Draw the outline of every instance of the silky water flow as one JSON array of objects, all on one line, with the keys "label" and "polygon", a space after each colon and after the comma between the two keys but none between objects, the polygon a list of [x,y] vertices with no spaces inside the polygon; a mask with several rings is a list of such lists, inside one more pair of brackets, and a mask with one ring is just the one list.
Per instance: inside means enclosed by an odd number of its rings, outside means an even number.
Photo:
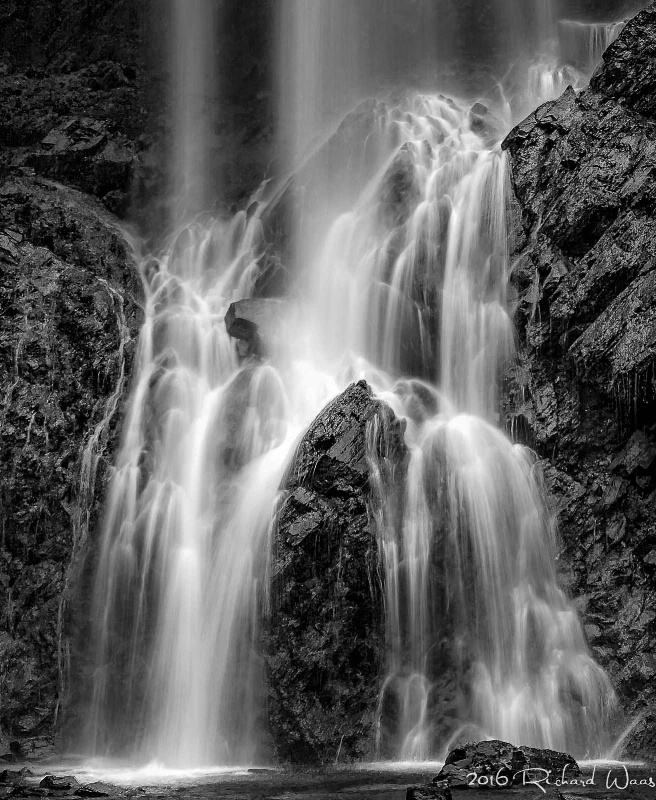
[{"label": "silky water flow", "polygon": [[[287,0],[281,4],[279,73],[280,151],[288,176],[227,223],[202,212],[210,201],[204,165],[211,143],[203,107],[214,94],[211,72],[215,5],[209,0],[174,0],[176,116],[172,182],[177,203],[170,234],[160,252],[139,259],[147,299],[131,400],[109,493],[93,604],[94,660],[89,735],[95,753],[138,752],[138,758],[184,767],[252,763],[262,755],[263,677],[258,647],[272,519],[278,488],[299,436],[328,400],[356,379],[364,378],[405,422],[409,461],[401,493],[382,490],[383,465],[371,457],[372,510],[384,573],[387,653],[379,703],[377,743],[381,753],[404,759],[434,758],[458,731],[594,756],[603,752],[617,701],[607,676],[591,657],[576,610],[558,585],[555,565],[556,533],[535,457],[500,430],[497,389],[502,368],[513,359],[514,335],[508,298],[508,175],[499,141],[522,114],[588,75],[598,46],[595,26],[559,19],[553,5],[537,0],[518,9],[514,0],[495,4],[499,19],[514,22],[504,79],[490,79],[478,95],[456,93],[449,64],[458,63],[432,2],[412,3],[422,33],[418,62],[407,64],[400,2]],[[264,247],[266,216],[286,203],[293,289],[279,310],[280,330],[270,343],[268,360],[241,362],[223,323],[230,302],[252,296]],[[446,94],[404,89],[418,72],[429,70],[436,87],[443,72]],[[447,658],[457,685],[444,711],[438,672]],[[383,58],[394,64],[381,87],[374,80]],[[528,60],[524,33],[541,34]],[[446,19],[456,19],[457,6],[444,3]]]}]

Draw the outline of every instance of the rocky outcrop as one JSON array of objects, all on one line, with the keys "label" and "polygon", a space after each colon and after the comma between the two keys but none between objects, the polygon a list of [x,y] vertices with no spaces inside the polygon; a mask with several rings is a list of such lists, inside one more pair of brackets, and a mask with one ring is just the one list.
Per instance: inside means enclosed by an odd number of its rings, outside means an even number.
[{"label": "rocky outcrop", "polygon": [[111,216],[89,197],[44,180],[16,175],[0,185],[0,348],[1,414],[0,525],[4,531],[0,583],[2,614],[0,621],[0,696],[0,755],[10,751],[14,757],[43,755],[51,750],[56,722],[61,721],[71,631],[68,627],[70,590],[86,538],[97,522],[106,474],[117,439],[117,430],[126,396],[141,312],[138,302],[141,285],[126,242]]},{"label": "rocky outcrop", "polygon": [[656,746],[656,727],[648,712],[656,706],[656,500],[656,402],[654,382],[656,359],[656,107],[653,100],[656,69],[656,5],[652,5],[631,21],[607,52],[588,89],[578,94],[569,88],[559,99],[544,105],[511,132],[502,146],[509,152],[514,190],[522,213],[512,277],[517,294],[517,317],[521,337],[520,360],[512,371],[507,411],[510,428],[545,458],[545,473],[562,529],[562,573],[577,601],[594,654],[611,675],[626,711],[626,722],[648,714],[625,742],[627,754],[652,755]]},{"label": "rocky outcrop", "polygon": [[269,718],[275,753],[283,761],[332,763],[338,760],[351,760],[373,754],[374,723],[384,657],[381,582],[377,539],[368,508],[371,496],[368,458],[374,454],[398,474],[404,467],[406,453],[402,426],[385,404],[373,398],[365,381],[351,385],[319,414],[301,440],[283,485],[283,496],[277,513],[271,569],[271,611],[265,636],[270,691]]}]

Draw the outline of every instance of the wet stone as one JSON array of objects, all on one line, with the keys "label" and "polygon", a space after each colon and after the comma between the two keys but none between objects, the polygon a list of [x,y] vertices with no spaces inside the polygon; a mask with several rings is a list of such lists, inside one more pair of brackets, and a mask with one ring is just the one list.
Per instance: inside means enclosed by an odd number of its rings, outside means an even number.
[{"label": "wet stone", "polygon": [[445,781],[438,784],[430,784],[419,786],[413,786],[407,788],[406,795],[406,800],[452,800],[452,795],[449,785]]},{"label": "wet stone", "polygon": [[451,789],[482,788],[493,789],[522,784],[524,776],[531,770],[543,770],[556,774],[566,774],[570,777],[581,776],[581,771],[577,763],[570,755],[547,749],[541,749],[514,745],[498,740],[491,740],[475,743],[469,743],[451,750],[442,769],[433,782],[447,781]]},{"label": "wet stone", "polygon": [[225,317],[226,330],[231,337],[237,339],[239,356],[243,358],[250,356],[261,357],[269,352],[280,334],[280,327],[284,305],[283,301],[272,299],[245,299],[230,304]]},{"label": "wet stone", "polygon": [[13,770],[5,769],[0,772],[0,783],[11,783],[34,775],[29,768],[25,767],[19,770]]}]

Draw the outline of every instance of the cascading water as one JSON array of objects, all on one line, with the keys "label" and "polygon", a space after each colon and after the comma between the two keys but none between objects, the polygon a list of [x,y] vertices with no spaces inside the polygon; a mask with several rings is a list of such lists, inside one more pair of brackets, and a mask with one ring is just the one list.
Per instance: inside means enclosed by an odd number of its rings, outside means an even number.
[{"label": "cascading water", "polygon": [[[251,762],[258,753],[261,675],[256,649],[270,515],[285,459],[274,447],[284,438],[285,400],[275,372],[266,365],[239,370],[237,355],[222,321],[231,301],[251,294],[255,271],[249,260],[258,247],[260,221],[241,212],[228,224],[195,215],[209,202],[208,161],[211,136],[211,104],[215,100],[213,57],[216,21],[214,0],[174,0],[172,7],[174,129],[171,176],[174,231],[157,257],[141,257],[140,266],[146,295],[145,322],[140,339],[135,382],[121,449],[110,486],[92,611],[95,631],[94,673],[88,737],[96,754],[137,750],[140,758],[183,767]],[[234,412],[244,402],[248,413]]]},{"label": "cascading water", "polygon": [[590,74],[601,60],[602,54],[617,37],[625,25],[625,21],[620,21],[604,23],[588,23],[575,20],[564,19],[559,21],[561,29],[559,37],[561,56],[562,61],[571,64],[585,74]]},{"label": "cascading water", "polygon": [[[386,750],[400,758],[424,758],[438,753],[439,737],[469,722],[485,735],[583,753],[600,752],[614,696],[607,678],[590,656],[577,614],[558,586],[554,563],[554,531],[534,458],[495,427],[500,369],[513,355],[513,332],[507,300],[507,164],[497,144],[515,116],[556,93],[568,72],[555,61],[556,15],[548,2],[497,2],[493,37],[480,28],[477,70],[486,76],[482,103],[425,92],[427,85],[455,92],[463,60],[448,25],[459,25],[458,4],[388,0],[286,0],[281,4],[280,149],[291,180],[227,224],[199,215],[212,193],[206,179],[211,135],[205,110],[212,94],[214,3],[210,0],[174,0],[176,118],[173,166],[173,231],[159,254],[140,260],[147,304],[132,399],[109,496],[94,599],[95,665],[89,735],[96,753],[138,749],[140,757],[183,766],[253,762],[260,752],[262,674],[257,647],[270,527],[278,487],[296,438],[329,399],[356,378],[364,377],[406,422],[410,459],[400,527],[385,523],[400,516],[381,491],[376,516],[385,575],[388,649],[380,702],[380,726],[388,728]],[[264,233],[261,221],[279,203],[291,217],[293,292],[283,312],[295,336],[271,342],[268,362],[239,361],[222,322],[229,303],[253,294]],[[435,724],[437,653],[446,639],[461,688],[449,727]],[[499,42],[508,30],[509,53],[499,55]],[[531,67],[526,49],[541,55]],[[421,93],[397,90],[421,84]],[[380,466],[372,462],[372,486]]]},{"label": "cascading water", "polygon": [[[378,513],[381,558],[385,566],[388,661],[379,710],[381,753],[421,759],[438,753],[438,738],[464,724],[472,725],[479,734],[584,754],[598,754],[607,746],[606,731],[617,701],[607,676],[591,657],[578,616],[557,583],[554,527],[534,457],[495,427],[500,369],[512,358],[514,335],[505,293],[508,278],[506,161],[497,144],[517,114],[557,95],[569,81],[583,86],[590,56],[575,64],[559,63],[556,15],[548,3],[525,4],[522,25],[511,27],[517,48],[506,82],[489,89],[486,103],[451,99],[441,95],[409,94],[385,101],[363,102],[344,118],[331,142],[309,158],[299,149],[296,181],[302,188],[295,254],[306,317],[312,321],[299,338],[310,347],[315,364],[345,379],[364,376],[407,424],[406,441],[411,451],[402,525],[381,489]],[[340,82],[344,63],[353,66],[347,92],[356,95],[358,76],[370,56],[340,52],[339,64],[315,86],[313,74],[296,75],[296,122],[286,140],[326,123],[320,87]],[[459,676],[459,690],[450,725],[435,726],[436,672],[444,639],[452,639],[450,658]],[[303,47],[316,36],[324,60],[335,24],[322,25],[320,3],[299,10],[293,3],[290,30],[304,29]],[[529,61],[520,33],[533,20],[539,44]],[[387,3],[377,17],[379,28],[391,24],[399,5]],[[349,35],[357,21],[350,10]],[[437,58],[434,69],[449,69]]]}]

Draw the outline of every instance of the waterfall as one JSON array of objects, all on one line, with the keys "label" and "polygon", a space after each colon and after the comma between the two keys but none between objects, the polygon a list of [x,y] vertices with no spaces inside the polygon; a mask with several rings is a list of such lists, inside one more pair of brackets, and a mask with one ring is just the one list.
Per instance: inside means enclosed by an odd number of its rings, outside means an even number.
[{"label": "waterfall", "polygon": [[229,223],[201,214],[216,190],[211,184],[209,164],[215,101],[214,52],[217,18],[214,0],[173,0],[171,8],[173,130],[171,160],[172,230],[156,253],[144,253],[139,262],[145,293],[145,322],[140,338],[133,389],[120,450],[109,488],[92,609],[94,647],[91,706],[86,737],[94,754],[137,754],[137,758],[186,767],[248,763],[257,758],[261,741],[262,677],[257,645],[271,511],[285,463],[285,394],[275,371],[267,365],[241,364],[223,321],[231,301],[251,295],[261,234],[260,220],[241,211]]},{"label": "waterfall", "polygon": [[[555,530],[535,457],[499,429],[498,392],[503,367],[513,358],[514,336],[508,299],[507,165],[498,144],[519,114],[555,94],[571,73],[584,67],[558,62],[558,24],[552,5],[542,0],[500,0],[471,21],[454,0],[284,0],[280,3],[278,73],[280,184],[227,222],[206,213],[216,189],[211,178],[216,4],[210,0],[171,0],[173,96],[172,219],[163,245],[139,258],[146,302],[130,405],[108,495],[93,601],[93,675],[87,737],[95,754],[137,753],[138,758],[184,767],[252,763],[263,755],[263,678],[258,646],[271,526],[278,488],[299,436],[323,406],[352,380],[364,377],[407,423],[406,442],[411,453],[400,527],[376,476],[381,465],[371,463],[381,561],[385,571],[387,651],[379,705],[380,751],[402,758],[434,757],[459,725],[472,725],[480,735],[589,754],[600,753],[615,697],[607,677],[590,655],[579,619],[556,579]],[[292,291],[279,310],[280,331],[265,360],[240,358],[223,322],[231,302],[253,296],[265,243],[265,218],[282,210],[291,243],[279,245],[292,274]],[[447,660],[457,677],[457,698],[440,711],[437,672]]]},{"label": "waterfall", "polygon": [[617,37],[626,23],[622,21],[599,23],[601,22],[587,22],[565,19],[558,21],[562,29],[559,36],[562,61],[573,65],[585,74],[590,74],[600,62],[603,53]]},{"label": "waterfall", "polygon": [[216,43],[218,31],[218,4],[212,0],[166,0],[162,7],[170,15],[169,60],[171,71],[172,128],[170,160],[170,193],[173,200],[173,225],[189,216],[206,210],[216,192],[211,164],[211,144],[219,103],[219,89],[217,83]]},{"label": "waterfall", "polygon": [[[296,230],[291,257],[307,322],[298,335],[298,347],[341,383],[363,376],[407,423],[406,442],[411,452],[401,526],[378,477],[383,465],[371,464],[381,560],[385,567],[387,663],[379,704],[378,746],[380,755],[415,760],[434,756],[457,730],[586,755],[599,755],[608,745],[608,726],[617,702],[608,677],[592,658],[576,611],[559,586],[555,565],[557,533],[535,457],[498,428],[498,390],[502,369],[514,356],[514,334],[506,292],[508,278],[507,167],[498,143],[520,115],[560,93],[569,82],[582,87],[593,66],[589,54],[573,65],[562,61],[556,10],[548,3],[496,3],[497,24],[509,30],[503,81],[490,80],[474,93],[468,80],[453,80],[461,53],[412,50],[398,85],[389,87],[386,74],[375,88],[369,68],[378,54],[352,43],[354,31],[372,11],[366,2],[349,4],[344,38],[336,26],[334,5],[291,2],[283,10],[283,65],[295,72],[284,76],[282,88],[294,95],[283,104],[280,128],[294,181],[288,195]],[[395,32],[401,6],[385,2],[376,17],[376,41],[384,41],[392,61],[406,44]],[[500,67],[496,37],[482,30],[476,34],[480,48],[470,61]],[[404,82],[416,66],[430,64],[437,91],[403,91]],[[308,52],[318,52],[319,74],[299,68]],[[445,699],[441,682],[447,664],[457,685]],[[330,108],[339,117],[327,142],[320,135],[330,123]],[[417,20],[435,5],[418,2]]]}]

